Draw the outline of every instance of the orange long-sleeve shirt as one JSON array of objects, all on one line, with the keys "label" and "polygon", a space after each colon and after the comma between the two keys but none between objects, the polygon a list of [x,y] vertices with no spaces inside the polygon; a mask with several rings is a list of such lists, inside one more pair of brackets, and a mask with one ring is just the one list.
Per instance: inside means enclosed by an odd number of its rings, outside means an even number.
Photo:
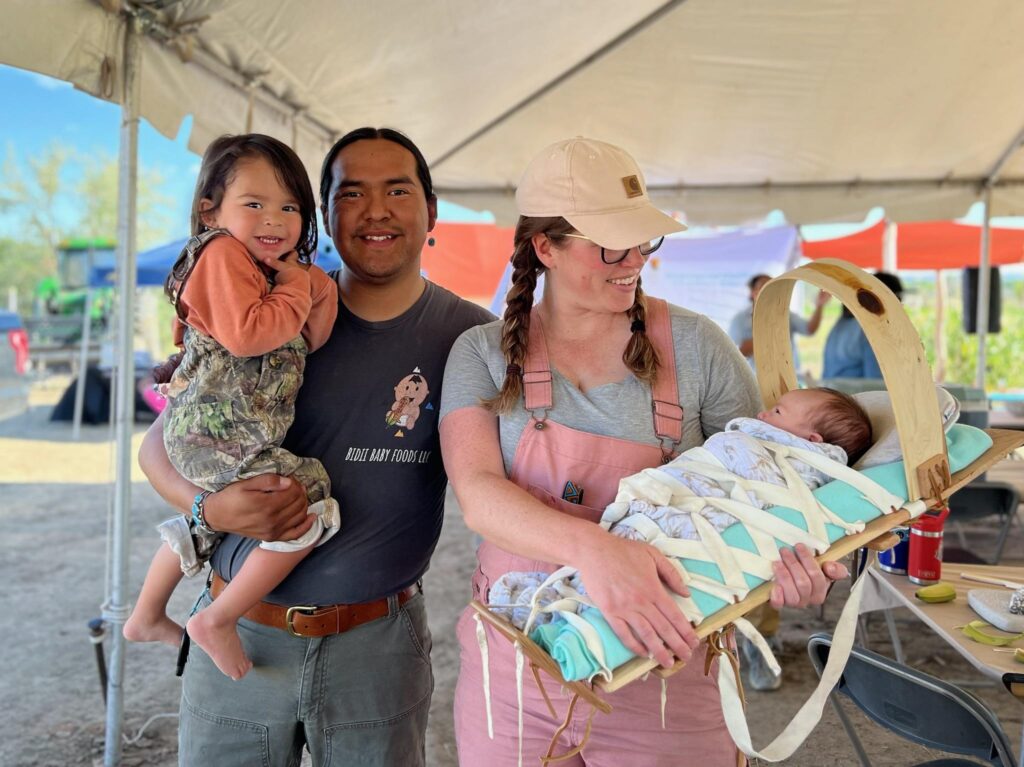
[{"label": "orange long-sleeve shirt", "polygon": [[[337,285],[323,270],[314,265],[307,270],[291,269],[276,273],[273,289],[269,287],[265,276],[242,243],[229,236],[220,236],[210,241],[199,258],[180,298],[180,304],[189,325],[214,339],[236,357],[259,356],[280,347],[301,333],[311,351],[321,347],[330,335],[337,316],[338,306]],[[174,331],[175,344],[181,345],[185,326],[176,319]]]}]

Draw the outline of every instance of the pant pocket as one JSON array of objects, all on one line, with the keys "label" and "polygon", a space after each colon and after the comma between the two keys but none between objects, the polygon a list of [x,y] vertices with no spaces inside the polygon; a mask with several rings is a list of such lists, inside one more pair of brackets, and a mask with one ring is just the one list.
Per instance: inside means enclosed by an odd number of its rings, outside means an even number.
[{"label": "pant pocket", "polygon": [[[425,735],[430,699],[421,702],[417,707],[398,718],[384,722],[368,723],[358,726],[342,726],[326,729],[325,734],[325,756],[321,767],[352,767],[356,765],[370,767],[423,767],[425,763]],[[314,757],[313,764],[319,764]]]},{"label": "pant pocket", "polygon": [[[427,622],[425,610],[420,606],[412,605],[413,610],[408,603],[399,613],[402,621],[408,631],[410,640],[422,660],[429,665],[432,646],[432,637]],[[416,600],[423,601],[422,595],[416,595],[409,601]]]},{"label": "pant pocket", "polygon": [[254,765],[271,766],[268,727],[257,723],[211,714],[190,704],[183,698],[180,713],[179,736],[179,766],[190,767],[207,764],[215,764],[219,767],[250,767]]}]

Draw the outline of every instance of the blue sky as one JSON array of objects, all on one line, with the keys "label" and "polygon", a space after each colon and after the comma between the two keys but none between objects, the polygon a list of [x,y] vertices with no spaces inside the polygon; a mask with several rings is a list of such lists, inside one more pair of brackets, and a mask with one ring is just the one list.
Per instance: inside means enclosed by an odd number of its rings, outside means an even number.
[{"label": "blue sky", "polygon": [[[102,152],[113,158],[117,157],[120,125],[120,108],[76,90],[69,84],[27,71],[0,65],[0,93],[4,93],[4,116],[0,124],[0,149],[5,157],[12,152],[16,162],[25,170],[27,159],[41,154],[55,141],[72,148],[85,157]],[[162,192],[174,202],[171,217],[176,231],[172,238],[187,235],[190,203],[200,158],[188,150],[187,143],[191,122],[190,118],[185,120],[178,136],[172,140],[164,137],[142,119],[139,134],[139,167],[156,170],[164,180]],[[440,213],[443,220],[472,221],[492,221],[493,217],[442,202]],[[0,234],[11,235],[16,222],[9,217],[0,217]]]},{"label": "blue sky", "polygon": [[[25,71],[0,65],[0,92],[4,93],[7,106],[0,128],[0,145],[5,157],[11,153],[23,171],[29,158],[40,155],[54,142],[73,148],[84,157],[103,153],[113,158],[117,157],[120,125],[120,107],[92,97],[63,82]],[[186,149],[188,121],[177,140],[168,140],[143,121],[139,134],[140,166],[157,170],[165,180],[162,191],[174,201],[173,222],[187,233],[188,209],[199,158]],[[9,217],[0,221],[0,233],[9,234],[15,223]]]}]

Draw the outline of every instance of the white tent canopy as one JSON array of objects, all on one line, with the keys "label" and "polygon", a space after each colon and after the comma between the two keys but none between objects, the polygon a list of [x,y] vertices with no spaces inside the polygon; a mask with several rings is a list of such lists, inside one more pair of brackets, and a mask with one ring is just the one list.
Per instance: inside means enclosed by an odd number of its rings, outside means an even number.
[{"label": "white tent canopy", "polygon": [[[273,134],[294,146],[316,180],[321,159],[334,138],[362,125],[393,126],[409,134],[424,151],[440,194],[454,201],[491,210],[504,222],[512,215],[511,192],[528,160],[551,141],[582,134],[624,146],[637,157],[656,201],[698,223],[738,223],[781,209],[793,223],[857,218],[881,204],[892,221],[961,216],[973,200],[984,197],[988,215],[1024,213],[1024,103],[1016,92],[1024,77],[1024,3],[1014,0],[795,0],[527,0],[484,3],[474,0],[362,2],[346,0],[6,0],[0,35],[0,62],[65,80],[96,96],[122,104],[118,245],[121,343],[116,403],[118,471],[107,617],[114,627],[104,764],[120,761],[126,597],[132,370],[131,354],[137,119],[143,116],[168,137],[177,133],[186,114],[194,117],[189,146],[199,153],[218,134],[255,131]],[[988,270],[982,269],[978,321],[982,371]]]},{"label": "white tent canopy", "polygon": [[[995,180],[993,215],[1024,213],[1024,157],[1014,153],[1024,129],[1024,105],[1013,86],[1024,79],[1024,5],[1014,0],[791,0],[766,4],[757,0],[568,0],[481,4],[475,0],[366,2],[249,0],[131,0],[145,20],[139,113],[167,136],[175,135],[185,115],[194,115],[191,147],[200,152],[216,134],[256,130],[293,142],[315,178],[324,152],[334,138],[361,124],[398,127],[418,141],[432,167],[439,190],[452,201],[491,209],[504,221],[511,215],[511,190],[529,159],[545,144],[583,133],[624,146],[638,158],[656,199],[698,223],[738,223],[781,208],[794,223],[857,218],[875,205],[884,205],[891,220],[950,218],[963,214],[985,182]],[[125,19],[104,9],[120,0],[16,0],[6,3],[0,61],[72,82],[93,95],[117,100]]]}]

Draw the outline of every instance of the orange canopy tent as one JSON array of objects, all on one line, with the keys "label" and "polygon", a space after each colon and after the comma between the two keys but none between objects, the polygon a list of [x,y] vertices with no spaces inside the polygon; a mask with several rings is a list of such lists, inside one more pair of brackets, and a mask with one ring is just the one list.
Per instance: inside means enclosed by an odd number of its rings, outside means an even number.
[{"label": "orange canopy tent", "polygon": [[[896,268],[902,270],[922,270],[955,269],[978,266],[981,243],[981,227],[949,221],[896,224]],[[866,269],[883,269],[883,254],[886,223],[882,221],[865,230],[843,237],[813,242],[802,242],[801,249],[804,256],[811,259],[828,258],[840,258]],[[991,227],[990,265],[995,266],[1024,262],[1024,230]]]},{"label": "orange canopy tent", "polygon": [[822,258],[834,258],[841,259],[867,270],[882,268],[883,242],[886,224],[882,220],[868,229],[841,237],[810,242],[801,241],[801,250],[804,257],[814,260]]},{"label": "orange canopy tent", "polygon": [[422,251],[421,268],[427,278],[458,295],[485,306],[489,305],[512,253],[513,243],[513,229],[488,224],[454,223],[441,222],[437,224],[430,236],[434,242],[434,246],[426,245]]}]

